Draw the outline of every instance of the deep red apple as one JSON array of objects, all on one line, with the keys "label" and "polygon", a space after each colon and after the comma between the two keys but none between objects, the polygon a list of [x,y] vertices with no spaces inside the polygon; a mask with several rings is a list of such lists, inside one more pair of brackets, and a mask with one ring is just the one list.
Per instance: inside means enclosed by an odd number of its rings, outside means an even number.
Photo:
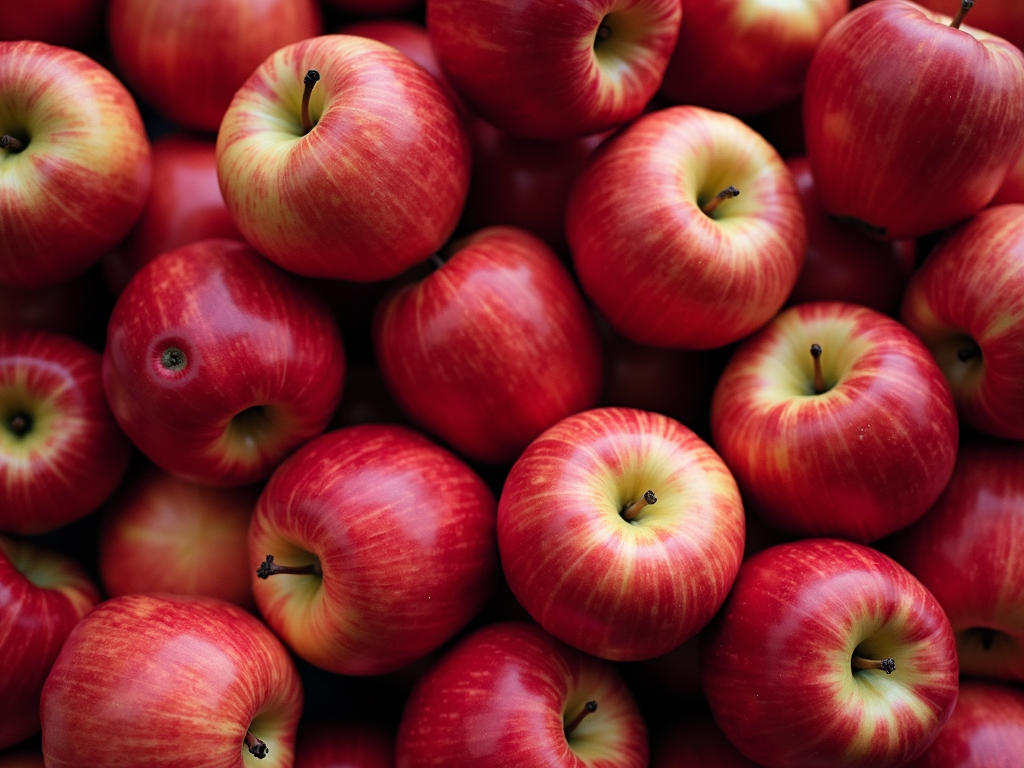
[{"label": "deep red apple", "polygon": [[992,202],[993,205],[1006,204],[1024,204],[1024,151],[1022,151],[1017,162],[1010,171]]}]

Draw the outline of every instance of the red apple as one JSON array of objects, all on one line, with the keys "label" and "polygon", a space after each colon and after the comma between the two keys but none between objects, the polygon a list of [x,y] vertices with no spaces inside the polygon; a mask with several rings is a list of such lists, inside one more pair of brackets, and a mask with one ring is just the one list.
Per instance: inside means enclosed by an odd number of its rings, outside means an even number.
[{"label": "red apple", "polygon": [[332,6],[348,13],[363,14],[374,16],[381,16],[409,11],[422,5],[422,0],[326,0],[326,4]]},{"label": "red apple", "polygon": [[68,635],[76,624],[102,598],[92,581],[76,563],[64,555],[0,536],[0,656],[3,660],[4,671],[0,678],[0,751],[20,742],[40,731],[39,702],[44,682]]},{"label": "red apple", "polygon": [[581,286],[618,333],[639,344],[706,350],[736,341],[765,324],[781,307],[795,283],[805,257],[807,235],[800,200],[792,177],[773,147],[735,117],[694,107],[674,107],[646,115],[607,141],[594,153],[570,195],[566,216],[567,238]]},{"label": "red apple", "polygon": [[476,114],[506,132],[530,138],[557,140],[581,137],[621,125],[639,115],[658,88],[679,33],[682,16],[681,0],[572,0],[554,3],[493,0],[428,0],[426,25],[439,60],[453,86]]},{"label": "red apple", "polygon": [[111,317],[103,363],[103,385],[115,417],[131,439],[151,461],[177,477],[209,485],[240,486],[264,479],[290,452],[325,429],[340,399],[345,364],[342,342],[330,311],[320,300],[243,243],[226,240],[206,240],[164,253],[139,271],[118,299]]},{"label": "red apple", "polygon": [[1003,40],[971,27],[951,28],[950,17],[933,13],[907,0],[880,0],[863,6],[845,16],[830,30],[815,53],[806,80],[804,111],[807,151],[823,208],[831,215],[856,222],[873,235],[888,239],[916,237],[945,228],[979,211],[992,200],[1007,173],[1024,148],[1024,53]]},{"label": "red apple", "polygon": [[992,202],[993,205],[1006,204],[1024,204],[1024,151],[1022,151],[1017,162],[1011,169]]},{"label": "red apple", "polygon": [[56,333],[29,331],[0,331],[0,531],[31,535],[50,531],[79,519],[99,508],[117,488],[127,468],[132,447],[114,420],[102,390],[100,354],[80,342]]},{"label": "red apple", "polygon": [[770,548],[745,561],[722,611],[702,635],[703,684],[718,726],[746,757],[767,768],[897,768],[924,751],[948,719],[957,699],[958,670],[952,629],[938,602],[910,573],[880,552],[859,544],[832,539],[809,539]]},{"label": "red apple", "polygon": [[374,323],[374,349],[383,377],[397,402],[414,421],[471,459],[496,464],[511,463],[534,438],[561,419],[596,404],[601,388],[601,352],[594,323],[570,275],[550,249],[534,236],[515,227],[487,228],[453,244],[454,253],[423,280],[398,289],[380,301]]},{"label": "red apple", "polygon": [[645,768],[648,764],[647,730],[630,692],[613,665],[566,647],[530,623],[501,623],[487,626],[464,638],[420,681],[407,701],[399,728],[396,755],[396,768],[422,768],[440,765],[455,768]]},{"label": "red apple", "polygon": [[0,28],[0,40],[34,40],[56,45],[80,48],[94,41],[101,29],[107,0],[32,0],[32,2],[18,2],[6,5],[3,12],[3,24]]},{"label": "red apple", "polygon": [[612,660],[636,660],[650,658],[672,651],[702,628],[721,606],[740,566],[744,537],[743,505],[734,479],[718,455],[688,428],[660,414],[627,409],[596,409],[564,419],[534,441],[512,467],[501,494],[498,512],[498,542],[504,572],[512,592],[535,620],[556,638],[588,653]]},{"label": "red apple", "polygon": [[127,90],[109,71],[79,52],[32,41],[0,42],[0,282],[21,287],[42,287],[62,282],[86,270],[126,235],[143,209],[150,188],[151,165],[150,148],[139,111]]},{"label": "red apple", "polygon": [[106,600],[77,625],[68,638],[43,689],[41,711],[44,756],[48,768],[89,765],[93,768],[177,768],[185,764],[194,768],[240,768],[258,765],[279,768],[291,767],[295,732],[302,707],[302,688],[295,666],[284,647],[262,623],[235,605],[208,598],[155,595],[132,595]]},{"label": "red apple", "polygon": [[349,722],[341,723],[321,720],[301,724],[296,739],[295,759],[294,768],[394,768],[394,736],[379,726]]},{"label": "red apple", "polygon": [[905,292],[900,318],[926,343],[950,384],[962,422],[992,435],[1024,441],[1024,250],[1024,204],[999,206],[984,210],[947,235],[932,252],[912,278]]},{"label": "red apple", "polygon": [[324,670],[346,675],[377,675],[396,670],[432,652],[462,628],[482,606],[491,592],[496,565],[494,497],[482,480],[458,458],[412,430],[396,425],[362,425],[331,432],[308,443],[275,472],[259,499],[248,536],[253,589],[260,612],[271,627],[301,657]]},{"label": "red apple", "polygon": [[[283,48],[267,59],[239,89],[221,124],[217,144],[218,172],[225,201],[242,234],[263,254],[286,269],[307,276],[369,281],[392,277],[433,254],[455,230],[469,181],[469,147],[459,115],[435,78],[388,45],[357,36],[328,35]],[[303,108],[304,78],[313,70],[319,79],[309,78],[308,110]]]}]

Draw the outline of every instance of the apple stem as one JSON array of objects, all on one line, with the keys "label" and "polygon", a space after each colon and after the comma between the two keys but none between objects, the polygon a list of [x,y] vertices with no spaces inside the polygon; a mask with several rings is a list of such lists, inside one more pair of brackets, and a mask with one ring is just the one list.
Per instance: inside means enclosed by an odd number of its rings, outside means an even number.
[{"label": "apple stem", "polygon": [[595,699],[587,702],[573,720],[565,727],[564,732],[567,737],[577,728],[587,715],[591,714],[597,710],[598,705]]},{"label": "apple stem", "polygon": [[628,522],[632,522],[643,508],[657,502],[657,498],[652,490],[647,490],[640,499],[631,504],[621,513],[624,520]]},{"label": "apple stem", "polygon": [[725,200],[738,196],[741,192],[734,186],[730,186],[720,192],[713,198],[700,208],[706,215],[710,215]]},{"label": "apple stem", "polygon": [[8,429],[17,437],[22,437],[32,430],[33,420],[30,414],[19,412],[10,416],[8,420]]},{"label": "apple stem", "polygon": [[309,103],[312,91],[315,85],[320,79],[320,75],[317,70],[309,69],[304,78],[304,89],[301,106],[301,118],[303,134],[307,134],[313,127],[309,112]]},{"label": "apple stem", "polygon": [[268,755],[269,750],[265,742],[264,742],[247,730],[245,736],[245,743],[250,753],[258,759],[263,759]]},{"label": "apple stem", "polygon": [[975,344],[973,345],[962,349],[958,351],[957,356],[961,362],[966,362],[981,355],[981,349]]},{"label": "apple stem", "polygon": [[892,674],[895,670],[895,661],[891,658],[887,658],[879,660],[866,659],[858,655],[854,655],[851,662],[854,669],[876,669],[884,671],[887,675]]},{"label": "apple stem", "polygon": [[304,566],[286,566],[275,564],[273,556],[268,554],[265,561],[261,563],[256,572],[258,578],[265,580],[273,575],[282,574],[314,575],[319,576],[323,575],[319,560]]},{"label": "apple stem", "polygon": [[19,152],[24,149],[25,146],[23,142],[16,138],[7,134],[0,136],[0,148],[4,149],[8,149],[13,152]]},{"label": "apple stem", "polygon": [[974,0],[963,0],[956,15],[951,22],[950,26],[955,29],[959,29],[963,21],[967,14],[972,8],[974,4]]},{"label": "apple stem", "polygon": [[822,348],[817,344],[812,344],[810,351],[813,359],[814,369],[814,388],[815,394],[820,394],[826,391],[826,387],[822,371],[820,359],[822,352]]}]

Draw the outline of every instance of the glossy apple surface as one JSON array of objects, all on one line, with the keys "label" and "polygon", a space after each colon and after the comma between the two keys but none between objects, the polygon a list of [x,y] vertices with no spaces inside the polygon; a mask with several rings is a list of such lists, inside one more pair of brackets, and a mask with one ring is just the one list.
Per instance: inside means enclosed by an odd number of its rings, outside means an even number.
[{"label": "glossy apple surface", "polygon": [[243,243],[226,240],[206,240],[165,253],[138,272],[118,299],[111,317],[103,364],[103,385],[115,417],[133,442],[153,463],[185,480],[219,486],[240,486],[264,479],[290,452],[325,429],[340,398],[345,366],[342,340],[329,310],[319,299]]},{"label": "glossy apple surface", "polygon": [[[940,605],[910,573],[874,548],[835,539],[808,539],[770,548],[745,561],[723,609],[702,636],[703,686],[714,716],[724,733],[747,757],[768,768],[897,767],[918,755],[931,743],[951,714],[957,698],[958,670],[953,633]],[[895,671],[854,667],[857,659],[895,662]]]}]

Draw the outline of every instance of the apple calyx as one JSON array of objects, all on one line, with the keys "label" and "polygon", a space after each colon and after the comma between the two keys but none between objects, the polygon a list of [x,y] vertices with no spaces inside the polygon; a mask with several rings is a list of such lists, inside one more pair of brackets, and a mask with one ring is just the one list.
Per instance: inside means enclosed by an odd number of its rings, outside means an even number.
[{"label": "apple calyx", "polygon": [[628,522],[633,522],[641,510],[645,507],[653,504],[657,502],[657,498],[652,490],[647,490],[640,499],[632,503],[621,512],[621,516]]},{"label": "apple calyx", "polygon": [[167,347],[161,355],[161,365],[167,370],[173,372],[178,372],[182,370],[187,366],[188,362],[186,354],[180,349],[176,347]]},{"label": "apple calyx", "polygon": [[256,572],[258,578],[265,580],[271,576],[279,574],[287,574],[310,575],[322,576],[323,572],[318,560],[303,566],[287,566],[275,564],[273,555],[267,554],[264,562],[261,563]]},{"label": "apple calyx", "polygon": [[974,4],[974,0],[963,0],[957,12],[956,16],[951,20],[950,27],[955,29],[959,29],[964,19],[973,6]]},{"label": "apple calyx", "polygon": [[854,669],[878,669],[884,671],[888,676],[894,672],[896,667],[894,659],[890,658],[879,660],[866,659],[856,654],[852,656],[851,664]]},{"label": "apple calyx", "polygon": [[3,134],[0,138],[0,148],[9,150],[13,152],[19,152],[25,148],[25,144],[15,137],[8,134]]},{"label": "apple calyx", "polygon": [[269,754],[269,749],[266,743],[258,738],[247,729],[245,736],[245,744],[251,754],[258,759],[263,759]]},{"label": "apple calyx", "polygon": [[598,705],[595,699],[587,702],[573,720],[565,726],[564,731],[566,738],[578,727],[585,717],[597,710]]},{"label": "apple calyx", "polygon": [[33,419],[30,413],[19,411],[10,415],[7,420],[7,428],[15,437],[22,438],[32,430],[33,426]]},{"label": "apple calyx", "polygon": [[303,135],[309,133],[313,126],[309,113],[309,103],[312,91],[315,85],[320,79],[320,75],[317,70],[309,69],[304,78],[304,90],[301,105],[301,119]]},{"label": "apple calyx", "polygon": [[702,212],[710,216],[713,211],[717,209],[720,204],[724,201],[738,196],[741,192],[734,186],[731,185],[720,192],[713,198],[706,203],[701,208]]},{"label": "apple calyx", "polygon": [[813,359],[814,369],[814,394],[821,394],[826,391],[826,387],[820,361],[822,350],[821,346],[815,343],[811,345],[810,352]]},{"label": "apple calyx", "polygon": [[972,342],[970,346],[960,349],[957,353],[957,358],[962,362],[967,362],[972,359],[981,356],[981,349],[976,343]]}]

